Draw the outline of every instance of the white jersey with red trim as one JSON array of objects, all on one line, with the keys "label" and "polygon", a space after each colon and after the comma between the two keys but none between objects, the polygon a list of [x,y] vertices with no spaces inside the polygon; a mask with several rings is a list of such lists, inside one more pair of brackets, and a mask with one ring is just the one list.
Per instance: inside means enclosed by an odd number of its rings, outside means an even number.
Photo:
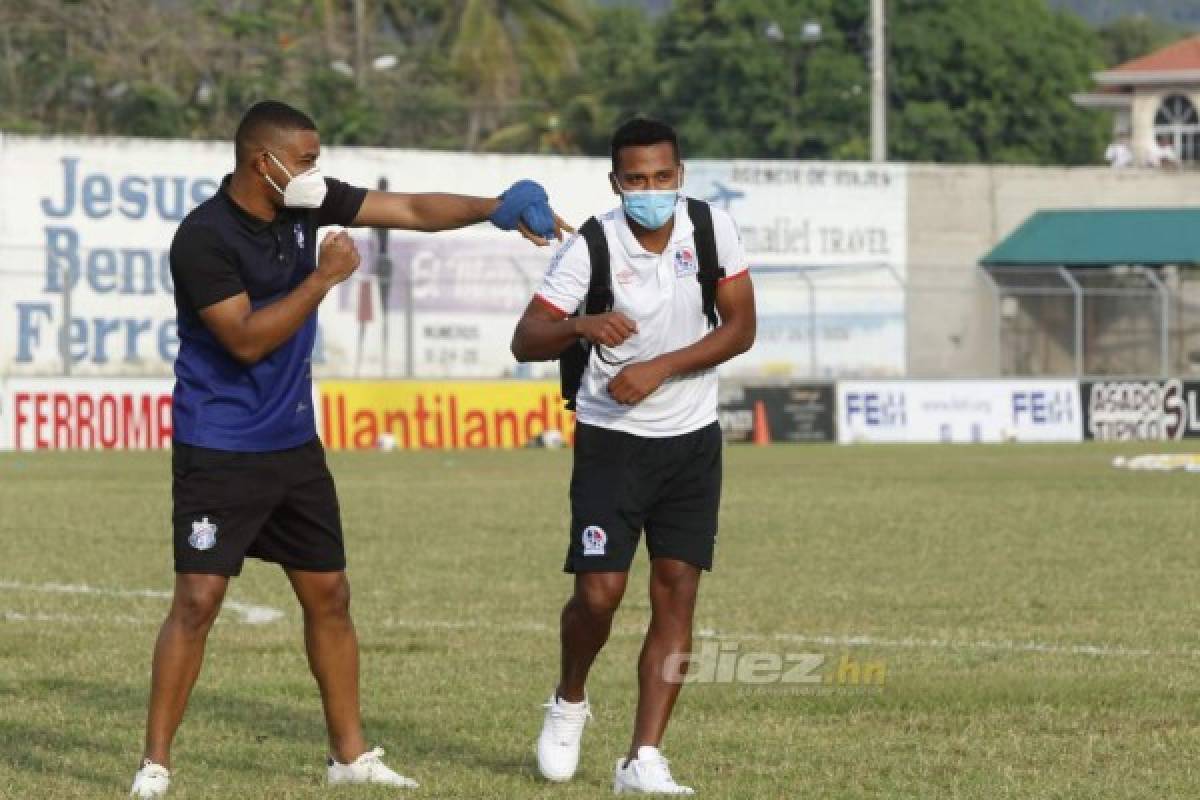
[{"label": "white jersey with red trim", "polygon": [[[676,436],[697,430],[717,420],[718,397],[716,368],[673,378],[635,406],[620,405],[607,392],[608,382],[627,364],[643,361],[690,346],[710,331],[702,305],[698,255],[685,197],[680,195],[670,240],[662,254],[649,252],[638,242],[619,207],[599,216],[609,245],[614,306],[637,324],[638,332],[617,348],[594,347],[576,399],[578,422],[648,437]],[[566,241],[555,254],[535,298],[565,316],[579,310],[588,290],[591,268],[587,243],[577,234]],[[726,272],[723,283],[746,273],[747,264],[735,221],[727,212],[715,207],[711,208],[719,265]]]}]

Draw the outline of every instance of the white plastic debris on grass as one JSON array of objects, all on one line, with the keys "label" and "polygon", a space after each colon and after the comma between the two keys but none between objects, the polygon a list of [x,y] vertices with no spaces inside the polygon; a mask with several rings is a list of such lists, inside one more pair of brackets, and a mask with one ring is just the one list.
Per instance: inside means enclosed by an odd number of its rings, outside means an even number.
[{"label": "white plastic debris on grass", "polygon": [[1111,463],[1114,468],[1138,471],[1175,471],[1200,472],[1200,454],[1191,454],[1178,453],[1174,454],[1151,454],[1128,457],[1118,455],[1114,457]]}]

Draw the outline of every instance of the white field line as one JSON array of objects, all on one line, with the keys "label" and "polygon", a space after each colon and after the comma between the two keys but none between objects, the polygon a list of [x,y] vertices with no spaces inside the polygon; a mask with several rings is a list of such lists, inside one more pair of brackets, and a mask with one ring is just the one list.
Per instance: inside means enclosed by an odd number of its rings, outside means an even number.
[{"label": "white field line", "polygon": [[[701,629],[696,632],[696,638],[726,641],[785,642],[832,647],[860,647],[867,648],[1029,653],[1107,657],[1141,658],[1164,656],[1200,657],[1200,651],[1175,648],[1160,650],[1088,643],[1055,643],[1009,640],[959,640],[912,637],[893,638],[864,635],[812,635],[792,633],[740,633]],[[383,627],[434,630],[471,630],[482,629],[502,633],[554,633],[558,627],[545,623],[530,622],[502,624],[490,624],[469,620],[451,621],[447,620],[386,618]],[[645,626],[614,626],[613,634],[623,636],[642,636],[645,632]]]},{"label": "white field line", "polygon": [[[30,584],[0,580],[0,590],[9,590],[21,592],[30,592],[95,595],[101,596],[169,599],[174,595],[167,591],[147,589],[116,589],[93,587],[80,584],[60,584],[56,583]],[[283,618],[283,611],[270,607],[229,600],[225,600],[222,607],[238,614],[241,622],[253,625],[270,623]],[[63,614],[63,618],[56,621],[80,621],[96,617],[71,617]],[[13,617],[18,612],[5,612],[5,620],[22,621]],[[102,619],[117,619],[105,615]],[[31,620],[39,615],[30,615]]]},{"label": "white field line", "polygon": [[124,615],[101,616],[97,615],[48,614],[40,612],[28,613],[10,610],[0,611],[0,621],[11,622],[64,623],[80,623],[113,622],[124,624],[143,624],[145,619]]},{"label": "white field line", "polygon": [[1192,657],[1200,655],[1198,651],[1172,649],[1161,651],[1142,648],[1130,648],[1114,645],[1094,644],[1048,643],[1032,641],[1002,640],[958,640],[909,637],[899,639],[864,635],[833,636],[786,633],[764,634],[741,634],[701,630],[696,636],[703,638],[711,638],[727,641],[761,641],[770,640],[829,646],[886,648],[891,649],[934,649],[976,651],[1022,652],[1065,655],[1084,655],[1106,657],[1134,657],[1141,658],[1159,655],[1181,655]]},{"label": "white field line", "polygon": [[[703,628],[696,631],[697,638],[725,641],[780,642],[835,647],[1025,653],[1087,656],[1105,658],[1145,658],[1167,656],[1200,658],[1200,650],[1171,648],[1159,650],[1090,643],[1056,643],[1027,640],[991,639],[962,640],[914,637],[895,638],[866,635],[824,635],[781,632],[771,633],[729,632]],[[382,621],[382,627],[415,630],[480,630],[508,634],[554,634],[558,626],[532,620],[495,624],[471,620],[411,619],[389,617]],[[72,584],[29,584],[0,580],[0,590],[166,599],[172,596],[170,592],[146,589],[108,589]],[[140,624],[148,620],[122,615],[83,615],[28,613],[9,610],[0,612],[0,619],[12,622],[74,622],[103,621]],[[284,613],[276,608],[226,600],[223,606],[240,615],[242,623],[263,624],[283,619]],[[643,636],[645,626],[614,626],[613,634],[623,636]]]}]

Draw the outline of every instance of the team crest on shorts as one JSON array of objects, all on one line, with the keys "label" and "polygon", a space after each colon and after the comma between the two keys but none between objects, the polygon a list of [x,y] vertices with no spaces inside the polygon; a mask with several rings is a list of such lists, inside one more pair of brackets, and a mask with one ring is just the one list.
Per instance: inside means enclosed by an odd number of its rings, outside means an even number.
[{"label": "team crest on shorts", "polygon": [[192,522],[192,531],[188,538],[189,545],[198,550],[208,550],[214,547],[216,543],[217,526],[206,516],[199,520]]},{"label": "team crest on shorts", "polygon": [[675,251],[674,262],[676,277],[683,277],[694,275],[698,272],[698,265],[696,257],[692,249],[687,247],[683,247]]},{"label": "team crest on shorts", "polygon": [[293,227],[298,248],[303,249],[305,241],[303,226],[298,223]]},{"label": "team crest on shorts", "polygon": [[606,552],[607,535],[604,530],[598,526],[591,525],[585,528],[582,532],[583,556],[604,556]]}]

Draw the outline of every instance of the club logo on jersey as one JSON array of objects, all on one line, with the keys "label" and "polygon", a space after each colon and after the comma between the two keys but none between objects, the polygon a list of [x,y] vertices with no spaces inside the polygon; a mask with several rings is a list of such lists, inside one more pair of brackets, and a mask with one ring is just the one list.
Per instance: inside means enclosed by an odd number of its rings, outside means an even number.
[{"label": "club logo on jersey", "polygon": [[677,278],[692,276],[698,272],[698,265],[696,257],[692,249],[688,247],[683,247],[675,251],[674,260],[674,265]]},{"label": "club logo on jersey", "polygon": [[618,272],[616,275],[617,282],[622,285],[629,285],[633,284],[636,278],[636,273],[630,269],[625,269]]},{"label": "club logo on jersey", "polygon": [[585,528],[582,532],[583,556],[603,556],[606,552],[607,535],[601,527],[592,525]]},{"label": "club logo on jersey", "polygon": [[298,248],[303,249],[305,245],[305,240],[303,228],[301,224],[297,223],[294,227],[294,230],[296,241]]},{"label": "club logo on jersey", "polygon": [[208,550],[214,547],[216,543],[217,526],[206,516],[200,520],[192,522],[192,531],[188,538],[189,545],[198,550]]}]

